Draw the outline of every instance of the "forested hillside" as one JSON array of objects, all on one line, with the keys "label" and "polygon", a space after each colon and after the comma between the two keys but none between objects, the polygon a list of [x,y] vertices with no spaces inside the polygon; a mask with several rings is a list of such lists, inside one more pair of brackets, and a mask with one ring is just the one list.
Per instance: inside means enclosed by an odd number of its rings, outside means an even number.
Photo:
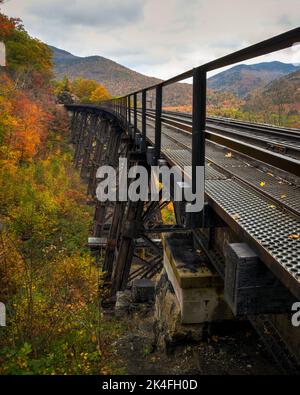
[{"label": "forested hillside", "polygon": [[245,97],[258,88],[262,88],[271,82],[296,71],[300,68],[290,64],[275,61],[273,62],[266,62],[250,65],[243,64],[235,66],[210,78],[208,82],[209,88],[219,91],[227,91],[241,98]]},{"label": "forested hillside", "polygon": [[[51,52],[45,44],[29,36],[18,19],[11,19],[0,13],[0,40],[6,43],[8,68],[0,68],[0,283],[0,301],[7,306],[7,327],[0,330],[0,374],[104,374],[113,372],[114,368],[109,362],[111,340],[120,332],[115,322],[101,320],[99,305],[101,282],[101,273],[86,247],[92,216],[86,200],[85,189],[72,165],[73,152],[69,142],[68,130],[69,120],[65,112],[57,105],[51,80],[53,74]],[[100,87],[94,84],[95,91]]]},{"label": "forested hillside", "polygon": [[[62,80],[66,77],[72,81],[77,78],[92,79],[102,84],[115,96],[121,96],[136,90],[159,83],[161,80],[143,75],[106,58],[100,56],[78,57],[66,51],[51,46],[49,47],[53,53],[54,71],[57,79]],[[276,61],[272,62],[264,62],[251,65],[241,64],[219,73],[208,79],[208,87],[211,91],[226,92],[236,96],[239,98],[244,98],[255,90],[264,87],[273,81],[299,70],[299,66],[291,64]],[[165,90],[165,101],[167,106],[180,106],[185,105],[191,101],[191,87],[187,84],[175,84]]]},{"label": "forested hillside", "polygon": [[[157,84],[162,81],[156,78],[149,77],[134,71],[108,59],[100,56],[92,56],[84,58],[75,56],[65,51],[52,47],[48,47],[53,51],[54,69],[56,80],[62,80],[66,77],[71,81],[77,78],[83,79],[94,80],[106,87],[109,92],[114,96],[121,96],[145,87]],[[191,84],[174,84],[165,89],[164,94],[164,104],[169,106],[184,105],[191,102],[192,94]]]},{"label": "forested hillside", "polygon": [[299,70],[272,82],[260,89],[255,90],[247,99],[243,107],[244,112],[251,112],[261,118],[265,123],[274,123],[274,121],[281,125],[285,125],[300,128],[300,70]]},{"label": "forested hillside", "polygon": [[[298,95],[293,93],[299,89],[299,85],[293,76],[297,75],[300,68],[291,64],[274,61],[275,62],[265,62],[251,65],[237,65],[208,79],[208,115],[229,117],[256,122],[262,122],[291,127],[300,127],[299,110],[300,104]],[[160,80],[140,74],[108,59],[98,56],[94,56],[82,58],[75,56],[68,52],[53,47],[49,47],[53,53],[54,71],[60,91],[68,80],[70,90],[76,97],[76,86],[80,85],[80,81],[90,80],[89,86],[96,82],[101,83],[114,96],[124,95],[147,86],[157,84]],[[192,112],[192,89],[190,84],[174,84],[164,89],[163,100],[164,109]],[[149,106],[155,104],[155,94],[148,93]],[[92,101],[90,95],[80,96],[80,100],[86,102]],[[93,96],[93,100],[97,102],[106,96],[102,94]],[[282,94],[282,90],[289,91],[288,97]],[[62,95],[64,100],[67,95]]]}]

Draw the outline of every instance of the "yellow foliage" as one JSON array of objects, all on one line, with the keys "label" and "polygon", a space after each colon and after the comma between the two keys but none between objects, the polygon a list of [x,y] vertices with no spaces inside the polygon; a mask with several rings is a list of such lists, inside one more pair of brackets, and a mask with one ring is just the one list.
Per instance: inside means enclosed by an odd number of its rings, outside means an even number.
[{"label": "yellow foliage", "polygon": [[78,99],[81,102],[87,103],[98,102],[102,100],[109,99],[111,98],[111,96],[105,87],[104,87],[95,80],[89,80],[80,78],[76,78],[70,85],[70,90]]},{"label": "yellow foliage", "polygon": [[103,86],[99,85],[92,93],[90,97],[90,101],[97,103],[98,102],[102,102],[100,101],[111,99],[111,95],[109,93]]}]

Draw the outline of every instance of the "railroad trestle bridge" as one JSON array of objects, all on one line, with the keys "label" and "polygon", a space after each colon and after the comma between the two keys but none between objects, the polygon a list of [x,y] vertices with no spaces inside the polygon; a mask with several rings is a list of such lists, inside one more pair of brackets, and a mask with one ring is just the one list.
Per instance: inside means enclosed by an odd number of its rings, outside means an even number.
[{"label": "railroad trestle bridge", "polygon": [[[195,324],[228,318],[232,314],[237,317],[247,317],[260,334],[274,357],[288,370],[295,370],[300,360],[300,330],[291,326],[291,308],[300,299],[300,131],[296,130],[216,118],[206,118],[206,79],[209,71],[289,47],[300,40],[300,29],[298,28],[187,72],[162,83],[95,106],[87,104],[67,105],[67,110],[72,114],[71,139],[75,147],[74,163],[87,183],[88,193],[95,205],[94,230],[90,243],[91,249],[103,251],[103,264],[108,292],[106,303],[115,301],[117,293],[125,290],[134,279],[153,279],[164,269],[173,286],[181,311],[183,324]],[[171,200],[147,201],[98,201],[96,194],[98,182],[97,171],[101,166],[111,166],[119,173],[119,159],[126,159],[130,165],[142,165],[150,175],[152,166],[177,168],[180,175],[187,166],[191,167],[187,182],[179,184],[181,188],[197,193],[197,168],[205,168],[204,203],[202,211],[195,213],[186,212],[187,201],[175,201],[174,194],[178,184],[171,178]],[[193,102],[192,115],[163,111],[163,88],[188,78],[193,78]],[[155,94],[155,110],[147,108],[147,96],[151,90]],[[218,315],[218,306],[228,306]]]}]

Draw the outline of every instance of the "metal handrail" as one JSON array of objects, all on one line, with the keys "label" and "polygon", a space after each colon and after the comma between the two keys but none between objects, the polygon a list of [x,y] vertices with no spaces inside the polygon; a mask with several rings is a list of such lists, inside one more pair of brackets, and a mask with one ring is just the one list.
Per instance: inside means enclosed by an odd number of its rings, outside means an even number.
[{"label": "metal handrail", "polygon": [[[193,193],[196,193],[196,170],[198,166],[205,166],[205,144],[206,110],[207,73],[211,71],[247,60],[291,47],[296,43],[300,43],[300,27],[289,31],[238,51],[194,68],[158,84],[141,89],[128,94],[122,97],[101,103],[102,107],[107,108],[114,113],[121,121],[127,130],[133,129],[133,138],[138,131],[137,124],[137,95],[142,94],[142,129],[143,147],[146,148],[147,140],[146,108],[147,98],[147,91],[156,90],[155,127],[155,158],[157,162],[160,158],[161,152],[162,103],[163,93],[163,88],[169,85],[191,78],[193,79],[192,129],[192,187]],[[132,113],[133,115],[133,124],[132,121]]]}]

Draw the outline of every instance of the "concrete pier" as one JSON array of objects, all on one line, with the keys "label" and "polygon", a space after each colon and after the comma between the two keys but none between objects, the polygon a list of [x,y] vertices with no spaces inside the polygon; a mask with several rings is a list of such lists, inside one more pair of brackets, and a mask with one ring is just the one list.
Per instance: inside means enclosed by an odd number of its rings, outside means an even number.
[{"label": "concrete pier", "polygon": [[207,259],[204,254],[194,248],[192,238],[187,234],[172,234],[163,238],[164,252],[164,268],[173,287],[180,307],[181,313],[182,324],[199,324],[232,319],[233,315],[224,300],[224,285],[222,280],[214,270],[209,267]]}]

